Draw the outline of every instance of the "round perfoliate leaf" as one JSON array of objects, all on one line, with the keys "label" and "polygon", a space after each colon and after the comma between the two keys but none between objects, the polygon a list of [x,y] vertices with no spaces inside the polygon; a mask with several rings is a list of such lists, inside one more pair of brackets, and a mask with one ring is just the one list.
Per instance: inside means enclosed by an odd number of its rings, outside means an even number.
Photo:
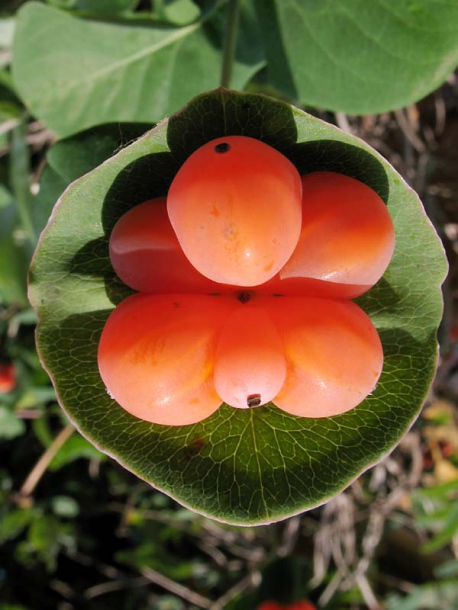
[{"label": "round perfoliate leaf", "polygon": [[[144,480],[198,512],[232,524],[260,524],[282,519],[323,503],[346,486],[393,448],[417,417],[434,372],[437,353],[436,331],[442,314],[441,284],[447,271],[443,249],[415,193],[383,158],[363,142],[293,107],[265,97],[218,90],[195,98],[190,104],[105,162],[70,185],[61,197],[43,234],[31,268],[30,297],[40,317],[37,335],[39,354],[55,385],[61,405],[84,436]],[[396,228],[396,248],[390,265],[379,283],[357,301],[370,317],[381,338],[384,352],[384,368],[375,391],[356,408],[340,416],[316,419],[289,415],[270,403],[255,409],[235,409],[224,405],[209,418],[195,425],[172,427],[151,424],[129,415],[107,393],[97,367],[97,347],[103,327],[114,307],[132,292],[117,279],[108,256],[109,235],[119,217],[138,203],[165,195],[179,167],[201,144],[225,135],[243,135],[260,139],[286,155],[302,174],[318,170],[340,172],[366,183],[385,200]]]}]

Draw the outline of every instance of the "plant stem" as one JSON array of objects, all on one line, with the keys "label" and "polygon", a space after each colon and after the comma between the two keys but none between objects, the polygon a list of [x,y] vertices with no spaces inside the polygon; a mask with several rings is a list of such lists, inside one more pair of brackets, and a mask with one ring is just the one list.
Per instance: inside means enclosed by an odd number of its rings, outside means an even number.
[{"label": "plant stem", "polygon": [[10,145],[10,176],[12,188],[15,199],[21,225],[21,227],[25,234],[32,250],[35,246],[36,238],[35,231],[32,219],[31,206],[30,177],[30,160],[28,147],[26,139],[27,129],[26,119],[23,119],[12,131]]},{"label": "plant stem", "polygon": [[236,44],[240,7],[240,0],[229,0],[228,2],[225,33],[223,52],[223,57],[220,84],[223,87],[229,88],[231,83]]},{"label": "plant stem", "polygon": [[151,568],[145,567],[139,571],[144,576],[151,582],[158,585],[163,588],[201,608],[208,609],[214,607],[210,600],[193,591]]}]

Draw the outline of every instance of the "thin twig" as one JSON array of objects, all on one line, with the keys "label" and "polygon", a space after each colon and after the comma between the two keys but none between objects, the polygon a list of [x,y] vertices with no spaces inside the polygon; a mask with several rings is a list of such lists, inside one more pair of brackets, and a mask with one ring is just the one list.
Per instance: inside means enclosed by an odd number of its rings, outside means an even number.
[{"label": "thin twig", "polygon": [[284,529],[281,543],[278,550],[278,555],[284,557],[292,553],[297,541],[299,534],[301,518],[296,516],[291,518],[287,521]]},{"label": "thin twig", "polygon": [[227,566],[228,560],[227,556],[216,547],[205,542],[197,543],[197,547],[209,556],[220,568],[224,568]]},{"label": "thin twig", "polygon": [[139,572],[152,582],[191,603],[201,608],[209,609],[213,608],[213,602],[188,588],[174,581],[162,574],[150,568],[144,568]]},{"label": "thin twig", "polygon": [[356,579],[356,583],[362,595],[369,610],[381,610],[381,607],[365,575],[359,575]]},{"label": "thin twig", "polygon": [[40,480],[54,457],[67,440],[68,440],[75,430],[73,425],[70,424],[61,430],[52,443],[41,456],[24,482],[19,492],[19,498],[24,499],[31,496]]},{"label": "thin twig", "polygon": [[225,593],[211,606],[211,610],[224,610],[229,602],[236,597],[240,595],[246,591],[257,586],[259,586],[261,578],[259,573],[252,573],[254,574],[249,574],[237,583]]},{"label": "thin twig", "polygon": [[143,587],[151,583],[150,579],[143,576],[141,577],[136,577],[122,580],[113,580],[90,587],[84,593],[85,599],[91,599],[109,593],[122,590],[126,588],[132,588]]},{"label": "thin twig", "polygon": [[336,121],[339,128],[348,133],[352,134],[353,132],[352,127],[351,127],[347,117],[344,113],[340,112],[336,112],[335,115]]},{"label": "thin twig", "polygon": [[320,597],[320,604],[325,605],[331,600],[337,590],[347,591],[357,585],[369,610],[379,610],[380,606],[373,592],[367,576],[373,557],[382,537],[386,520],[401,503],[406,494],[417,486],[422,472],[422,456],[418,434],[409,433],[400,445],[401,451],[407,453],[410,459],[410,469],[406,474],[400,465],[392,456],[380,463],[373,471],[369,489],[377,493],[377,498],[373,501],[369,511],[365,516],[368,521],[360,545],[360,556],[357,558],[355,531],[356,516],[353,511],[353,504],[347,492],[333,499],[325,506],[320,527],[315,535],[314,576],[310,584],[315,587],[322,583],[328,572],[332,560],[338,569]]},{"label": "thin twig", "polygon": [[[406,138],[412,145],[418,153],[424,153],[426,149],[424,142],[420,139],[412,125],[412,121],[408,119],[403,109],[399,109],[394,111],[395,116],[397,120],[399,126],[403,132]],[[409,113],[409,117],[412,115]]]},{"label": "thin twig", "polygon": [[10,119],[0,124],[0,135],[6,134],[7,133],[21,124],[21,120],[19,119]]}]

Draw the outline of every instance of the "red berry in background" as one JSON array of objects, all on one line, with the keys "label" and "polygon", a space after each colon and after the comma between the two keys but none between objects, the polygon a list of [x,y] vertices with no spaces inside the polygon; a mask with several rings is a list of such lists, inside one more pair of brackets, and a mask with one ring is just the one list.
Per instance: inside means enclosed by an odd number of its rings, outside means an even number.
[{"label": "red berry in background", "polygon": [[0,393],[7,393],[13,390],[16,384],[15,371],[14,365],[10,364],[0,364]]}]

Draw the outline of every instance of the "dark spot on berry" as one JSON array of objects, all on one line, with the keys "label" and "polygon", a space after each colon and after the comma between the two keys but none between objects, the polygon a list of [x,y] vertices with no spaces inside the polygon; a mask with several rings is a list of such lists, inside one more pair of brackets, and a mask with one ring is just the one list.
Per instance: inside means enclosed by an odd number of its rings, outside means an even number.
[{"label": "dark spot on berry", "polygon": [[247,303],[250,299],[251,299],[252,295],[249,291],[243,291],[237,295],[238,300],[243,304]]},{"label": "dark spot on berry", "polygon": [[250,408],[256,407],[260,405],[261,403],[261,395],[259,394],[252,394],[247,397],[247,406]]},{"label": "dark spot on berry", "polygon": [[216,145],[214,150],[218,153],[224,153],[228,152],[231,148],[230,144],[226,143],[227,142],[223,142]]}]

